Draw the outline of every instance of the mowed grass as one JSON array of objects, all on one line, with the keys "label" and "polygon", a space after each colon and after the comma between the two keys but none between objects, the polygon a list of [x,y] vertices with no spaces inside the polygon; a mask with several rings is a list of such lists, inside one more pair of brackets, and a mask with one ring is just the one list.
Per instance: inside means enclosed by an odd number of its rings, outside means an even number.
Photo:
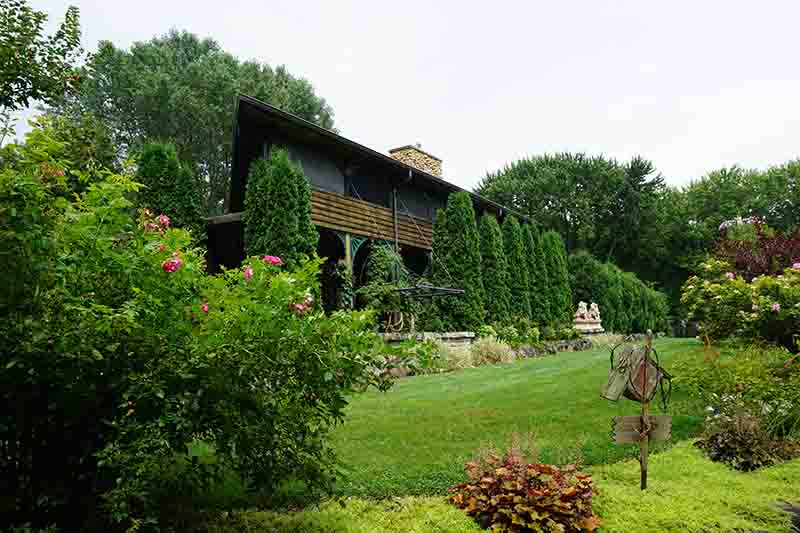
[{"label": "mowed grass", "polygon": [[[638,414],[639,405],[629,400],[611,402],[600,398],[599,393],[608,376],[609,348],[597,347],[587,352],[564,352],[553,356],[436,375],[412,377],[400,380],[386,393],[374,391],[353,397],[346,413],[346,422],[334,432],[333,442],[344,471],[337,488],[344,494],[373,497],[442,494],[452,485],[464,480],[463,465],[486,443],[505,444],[511,433],[534,433],[542,462],[563,463],[579,459],[586,465],[604,464],[633,457],[638,449],[635,445],[615,445],[611,436],[611,421],[614,416]],[[680,390],[675,390],[670,412],[673,416],[673,442],[693,436],[702,418],[691,410]],[[669,369],[669,360],[678,352],[701,349],[694,339],[658,339],[655,344],[664,366]],[[670,443],[659,443],[653,447],[655,452],[663,450]]]}]

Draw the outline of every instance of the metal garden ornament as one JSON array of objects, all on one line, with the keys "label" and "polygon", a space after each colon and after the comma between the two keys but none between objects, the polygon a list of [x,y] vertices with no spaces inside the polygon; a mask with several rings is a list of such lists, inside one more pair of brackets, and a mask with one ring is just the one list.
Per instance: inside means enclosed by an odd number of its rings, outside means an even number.
[{"label": "metal garden ornament", "polygon": [[621,444],[638,442],[640,447],[641,490],[647,489],[647,466],[650,441],[667,440],[671,439],[671,417],[666,415],[654,416],[649,413],[650,403],[660,391],[663,410],[666,411],[671,389],[671,376],[660,366],[657,351],[652,347],[653,333],[648,329],[645,346],[637,346],[621,344],[614,347],[611,352],[611,365],[608,381],[601,393],[601,397],[615,402],[622,397],[639,402],[641,406],[641,415],[635,416],[613,417],[613,431],[615,443]]}]

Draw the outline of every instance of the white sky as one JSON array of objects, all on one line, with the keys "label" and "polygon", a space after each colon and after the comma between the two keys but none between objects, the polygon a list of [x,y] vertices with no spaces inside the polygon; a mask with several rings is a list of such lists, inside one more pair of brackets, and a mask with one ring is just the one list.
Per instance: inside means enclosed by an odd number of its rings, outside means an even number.
[{"label": "white sky", "polygon": [[798,66],[800,1],[701,1],[530,1],[508,2],[430,1],[174,0],[31,0],[31,5],[60,19],[68,3],[80,7],[85,49],[93,50],[102,38],[124,47],[176,28],[215,38],[224,49],[243,59],[252,58],[274,65],[286,64],[292,73],[306,77],[334,108],[336,127],[347,137],[380,151],[415,142],[444,160],[444,177],[465,188],[472,188],[485,173],[523,156],[555,151],[583,151],[626,159],[637,153],[651,159],[671,184],[680,184],[721,166],[767,167],[800,156],[800,70]]}]

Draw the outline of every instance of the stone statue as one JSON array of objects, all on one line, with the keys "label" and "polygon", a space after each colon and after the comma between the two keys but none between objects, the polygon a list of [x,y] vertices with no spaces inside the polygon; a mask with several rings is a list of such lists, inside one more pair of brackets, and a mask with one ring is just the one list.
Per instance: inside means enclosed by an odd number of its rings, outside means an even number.
[{"label": "stone statue", "polygon": [[588,309],[586,302],[580,301],[574,317],[573,328],[582,334],[587,335],[595,334],[604,332],[601,322],[600,316],[599,307],[596,303],[592,302]]}]

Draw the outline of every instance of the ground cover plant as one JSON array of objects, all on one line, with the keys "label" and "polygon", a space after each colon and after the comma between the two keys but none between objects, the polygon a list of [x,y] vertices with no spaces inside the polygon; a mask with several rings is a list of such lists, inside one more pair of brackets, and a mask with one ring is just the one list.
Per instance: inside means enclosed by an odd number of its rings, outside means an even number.
[{"label": "ground cover plant", "polygon": [[[635,459],[587,468],[599,493],[593,498],[593,509],[603,522],[600,531],[611,533],[650,533],[655,531],[682,533],[728,533],[732,531],[769,531],[773,533],[791,533],[790,517],[775,504],[784,501],[800,501],[800,459],[751,473],[738,472],[708,460],[688,440],[652,457],[649,466],[650,488],[643,493],[639,488],[639,464]],[[346,497],[344,507],[334,501],[293,513],[245,511],[220,516],[208,524],[207,533],[316,533],[320,531],[342,533],[392,533],[409,532],[465,533],[483,531],[466,513],[447,503],[444,495],[396,498],[377,501]]]},{"label": "ground cover plant", "polygon": [[[389,394],[371,392],[354,399],[346,410],[347,424],[334,433],[334,446],[344,466],[338,490],[344,494],[377,497],[408,494],[443,494],[450,486],[463,481],[463,466],[483,442],[490,440],[501,446],[511,432],[535,432],[542,462],[557,464],[580,458],[588,465],[604,463],[633,456],[636,446],[616,446],[609,435],[612,416],[634,414],[638,411],[632,402],[613,403],[599,399],[600,386],[608,379],[608,347],[599,347],[587,352],[565,352],[553,357],[519,360],[511,364],[470,368],[455,372],[414,377],[398,381]],[[686,399],[680,390],[673,394],[674,441],[693,436],[702,418],[696,405],[690,411],[681,405]],[[699,349],[697,341],[688,339],[657,339],[656,345],[667,369],[672,358],[682,351]],[[667,445],[658,443],[654,449],[661,450]]]}]

